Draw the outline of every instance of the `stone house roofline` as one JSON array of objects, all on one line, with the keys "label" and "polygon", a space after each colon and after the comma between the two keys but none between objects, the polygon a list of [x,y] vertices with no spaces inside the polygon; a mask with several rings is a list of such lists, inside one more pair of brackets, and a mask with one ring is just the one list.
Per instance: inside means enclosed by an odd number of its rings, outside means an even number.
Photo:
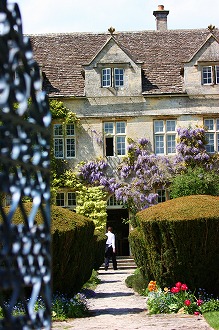
[{"label": "stone house roofline", "polygon": [[188,61],[182,62],[185,63],[190,63],[201,50],[211,38],[214,38],[217,43],[219,44],[219,40],[218,39],[214,34],[214,33],[211,32],[204,43],[200,46],[198,50],[192,55]]},{"label": "stone house roofline", "polygon": [[131,55],[129,51],[128,51],[122,46],[121,45],[114,37],[114,36],[111,35],[101,48],[95,55],[91,60],[89,63],[81,65],[83,66],[83,67],[92,65],[92,64],[98,56],[111,41],[113,40],[113,41],[133,62],[137,64],[141,64],[145,63],[136,59]]}]

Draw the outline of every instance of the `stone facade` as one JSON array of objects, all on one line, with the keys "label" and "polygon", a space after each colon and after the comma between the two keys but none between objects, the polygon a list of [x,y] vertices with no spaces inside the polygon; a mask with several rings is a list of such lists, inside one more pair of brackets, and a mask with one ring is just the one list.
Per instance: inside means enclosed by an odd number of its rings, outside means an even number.
[{"label": "stone facade", "polygon": [[[65,105],[80,118],[82,126],[81,130],[75,132],[75,156],[67,159],[69,167],[75,167],[79,161],[85,161],[107,156],[107,148],[112,149],[113,155],[107,158],[110,164],[118,163],[120,156],[115,142],[110,141],[111,136],[104,134],[104,123],[111,123],[115,129],[117,123],[124,123],[126,143],[128,137],[136,140],[145,137],[151,141],[152,149],[156,153],[157,134],[163,141],[163,154],[172,155],[174,148],[170,151],[167,145],[168,134],[176,133],[177,127],[185,127],[205,124],[206,119],[212,123],[211,131],[214,137],[214,150],[218,152],[219,120],[219,32],[217,28],[194,30],[167,30],[167,15],[170,13],[161,6],[153,13],[156,17],[157,31],[118,32],[111,29],[106,33],[80,33],[35,35],[31,36],[34,55],[42,70],[43,82],[43,88],[51,98],[60,99]],[[164,131],[156,133],[154,124],[158,120]],[[170,122],[174,131],[167,132],[167,127]],[[124,254],[124,250],[119,253]]]}]

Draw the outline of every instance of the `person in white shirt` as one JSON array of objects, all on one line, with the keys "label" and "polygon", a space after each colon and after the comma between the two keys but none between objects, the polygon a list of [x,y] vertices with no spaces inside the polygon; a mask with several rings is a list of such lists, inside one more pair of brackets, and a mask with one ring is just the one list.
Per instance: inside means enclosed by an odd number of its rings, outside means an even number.
[{"label": "person in white shirt", "polygon": [[105,269],[107,272],[109,265],[110,260],[112,257],[113,269],[116,270],[117,270],[116,252],[115,245],[115,236],[112,232],[112,227],[108,227],[108,231],[106,234],[107,238],[106,242],[105,255]]}]

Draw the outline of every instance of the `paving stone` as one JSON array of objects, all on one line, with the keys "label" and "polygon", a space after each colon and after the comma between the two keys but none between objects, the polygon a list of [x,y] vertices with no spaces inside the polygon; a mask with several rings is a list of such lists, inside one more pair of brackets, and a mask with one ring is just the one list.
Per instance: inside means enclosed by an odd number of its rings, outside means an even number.
[{"label": "paving stone", "polygon": [[84,330],[104,329],[117,330],[124,329],[157,330],[208,330],[212,329],[201,315],[199,316],[176,314],[169,314],[149,315],[146,306],[146,297],[142,297],[126,286],[125,279],[134,271],[130,269],[125,270],[123,269],[114,271],[113,269],[108,269],[108,271],[100,270],[99,275],[101,282],[97,287],[95,291],[96,293],[95,297],[88,300],[91,317],[79,318],[62,322],[53,322],[52,329],[54,330],[67,329]]}]

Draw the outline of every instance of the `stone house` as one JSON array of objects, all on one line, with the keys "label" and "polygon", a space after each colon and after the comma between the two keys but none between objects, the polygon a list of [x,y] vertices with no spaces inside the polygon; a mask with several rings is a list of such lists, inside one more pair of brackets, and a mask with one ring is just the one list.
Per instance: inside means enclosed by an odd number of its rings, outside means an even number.
[{"label": "stone house", "polygon": [[[67,159],[69,166],[74,167],[79,161],[94,159],[98,157],[106,157],[109,162],[117,161],[126,154],[127,136],[136,139],[145,137],[151,141],[153,151],[157,154],[171,155],[175,154],[176,139],[176,128],[199,124],[207,125],[209,141],[208,151],[213,152],[219,150],[219,29],[210,26],[203,29],[181,30],[167,30],[167,17],[169,12],[159,5],[157,10],[153,12],[156,20],[156,30],[129,32],[118,32],[112,27],[105,33],[78,33],[30,35],[35,59],[41,67],[43,80],[43,87],[50,98],[59,99],[81,119],[82,130],[78,133],[73,124],[69,126],[65,135],[61,122],[53,122],[54,153],[55,157]],[[108,210],[108,222],[116,229],[120,236],[118,250],[120,255],[128,255],[128,225],[124,225],[121,219],[128,217],[127,210],[121,209],[110,196]],[[75,196],[73,192],[67,191],[63,188],[57,196],[57,204],[66,207],[75,207]],[[161,201],[166,199],[165,192],[162,188],[158,190]]]}]

